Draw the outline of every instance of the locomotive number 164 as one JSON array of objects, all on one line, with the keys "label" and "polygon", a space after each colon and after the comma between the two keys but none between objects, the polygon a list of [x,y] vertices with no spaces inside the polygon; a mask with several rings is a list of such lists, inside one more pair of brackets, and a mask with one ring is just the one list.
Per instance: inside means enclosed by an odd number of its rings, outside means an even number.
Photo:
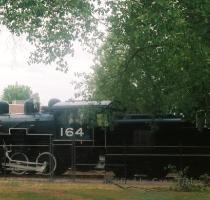
[{"label": "locomotive number 164", "polygon": [[80,136],[80,137],[84,136],[84,132],[83,132],[82,128],[80,128],[76,130],[74,130],[74,129],[70,127],[65,129],[63,128],[61,128],[60,134],[62,138],[64,136],[71,137],[75,135],[76,136]]}]

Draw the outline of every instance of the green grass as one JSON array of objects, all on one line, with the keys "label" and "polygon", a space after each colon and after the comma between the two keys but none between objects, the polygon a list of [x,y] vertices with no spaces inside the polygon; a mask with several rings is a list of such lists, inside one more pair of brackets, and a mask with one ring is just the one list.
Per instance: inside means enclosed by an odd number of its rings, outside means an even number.
[{"label": "green grass", "polygon": [[135,188],[127,188],[123,189],[115,185],[110,184],[90,183],[57,183],[24,181],[20,181],[2,180],[0,183],[0,200],[119,200],[117,199],[124,200],[210,200],[210,189],[202,192],[182,192],[170,191],[167,186],[163,187],[159,185],[149,184],[147,183],[146,185],[142,184]]},{"label": "green grass", "polygon": [[161,192],[159,191],[146,192],[139,190],[129,189],[125,189],[127,190],[114,192],[112,191],[107,192],[95,191],[96,190],[90,191],[83,191],[81,192],[77,191],[72,194],[76,194],[82,198],[80,199],[104,200],[113,200],[117,199],[126,200],[205,200],[210,199],[210,193],[206,192],[200,193],[193,192],[189,193],[185,193],[168,191]]}]

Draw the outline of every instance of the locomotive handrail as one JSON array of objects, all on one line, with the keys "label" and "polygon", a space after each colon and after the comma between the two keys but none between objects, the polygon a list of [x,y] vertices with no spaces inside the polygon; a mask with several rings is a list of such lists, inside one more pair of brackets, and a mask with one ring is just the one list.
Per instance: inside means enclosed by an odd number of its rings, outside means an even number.
[{"label": "locomotive handrail", "polygon": [[[11,144],[9,145],[5,145],[5,146],[9,147],[7,146],[18,147],[47,147],[50,145],[15,145]],[[2,148],[4,145],[0,145]]]},{"label": "locomotive handrail", "polygon": [[[10,144],[11,145],[6,145],[5,146],[20,147],[49,147],[50,145],[51,144],[46,145],[29,145],[31,144],[24,145],[26,144],[22,145],[24,144],[20,145],[16,145]],[[72,144],[52,144],[54,146],[72,146]],[[4,145],[0,145],[0,147],[3,147]]]},{"label": "locomotive handrail", "polygon": [[154,157],[181,157],[179,156],[184,157],[210,157],[210,154],[181,154],[183,153],[177,154],[157,154],[159,153],[155,154],[129,154],[123,153],[121,154],[104,154],[107,156],[138,156],[151,157],[149,156]]},{"label": "locomotive handrail", "polygon": [[[204,149],[206,148],[210,148],[210,146],[108,146],[100,145],[102,146],[98,145],[100,146],[93,145],[89,145],[83,146],[85,145],[79,146],[76,145],[76,148],[89,148],[87,147],[94,148],[200,148]],[[41,144],[39,145],[35,145],[31,144],[33,145],[27,144],[28,145],[23,144],[19,145],[15,144],[9,144],[11,145],[6,145],[7,146],[20,147],[18,146],[23,147],[21,146],[28,147],[47,147],[51,144],[42,145]],[[66,144],[52,144],[54,146],[71,146],[73,145],[68,143]],[[2,148],[4,145],[0,145]]]},{"label": "locomotive handrail", "polygon": [[82,145],[84,146],[76,146],[76,148],[89,148],[87,147],[94,148],[210,148],[210,146],[162,146],[164,145],[160,146],[162,145],[158,146],[142,146],[144,145],[140,146],[142,145],[138,146],[122,146],[124,145],[120,146],[121,145],[117,146],[108,146],[108,145],[106,146],[102,145],[104,146],[100,145],[102,146],[86,145],[87,146]]}]

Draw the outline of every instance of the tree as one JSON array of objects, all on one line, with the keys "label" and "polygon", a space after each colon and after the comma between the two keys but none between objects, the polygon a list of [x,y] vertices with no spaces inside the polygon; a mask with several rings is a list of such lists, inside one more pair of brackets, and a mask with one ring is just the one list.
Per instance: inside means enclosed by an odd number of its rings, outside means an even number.
[{"label": "tree", "polygon": [[85,43],[91,38],[93,43],[100,35],[96,36],[97,30],[97,20],[94,16],[102,11],[99,6],[100,0],[15,0],[17,1],[9,0],[4,0],[0,2],[0,23],[4,25],[13,33],[18,36],[24,34],[29,42],[35,46],[35,51],[31,54],[30,61],[32,63],[41,63],[48,64],[55,62],[60,70],[67,71],[67,63],[64,57],[69,54],[73,55],[73,41],[78,40]]},{"label": "tree", "polygon": [[4,89],[2,99],[8,101],[10,103],[12,103],[13,100],[26,100],[30,98],[32,94],[32,91],[29,86],[14,84],[16,85],[10,85]]},{"label": "tree", "polygon": [[151,113],[155,114],[160,113],[178,113],[182,112],[188,119],[193,119],[197,110],[208,110],[210,106],[210,92],[209,85],[210,67],[208,61],[210,53],[210,39],[209,34],[210,14],[208,10],[210,2],[205,0],[196,1],[176,1],[172,0],[164,1],[141,0],[137,1],[133,0],[125,1],[110,1],[110,7],[112,14],[108,17],[109,27],[109,34],[103,46],[99,49],[94,68],[94,73],[88,81],[89,91],[94,99],[115,99],[119,100],[128,107],[130,111],[137,111]]}]

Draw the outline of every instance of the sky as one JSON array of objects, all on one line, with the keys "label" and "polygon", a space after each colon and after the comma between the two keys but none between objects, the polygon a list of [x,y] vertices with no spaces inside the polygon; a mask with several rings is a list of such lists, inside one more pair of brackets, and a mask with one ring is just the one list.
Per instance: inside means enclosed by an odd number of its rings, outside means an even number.
[{"label": "sky", "polygon": [[51,98],[57,98],[63,101],[67,100],[70,98],[74,98],[74,87],[71,83],[74,78],[75,80],[74,73],[77,72],[90,72],[93,64],[93,60],[94,56],[84,50],[82,46],[75,42],[75,49],[74,57],[69,57],[68,62],[70,67],[68,73],[57,71],[53,65],[49,66],[42,64],[38,64],[28,65],[27,63],[30,52],[33,48],[30,44],[26,42],[24,36],[18,37],[14,36],[8,31],[6,27],[1,26],[0,29],[0,94],[3,94],[3,89],[9,85],[17,83],[21,85],[26,85],[30,87],[34,93],[38,93],[40,97],[41,104],[46,105]]}]

